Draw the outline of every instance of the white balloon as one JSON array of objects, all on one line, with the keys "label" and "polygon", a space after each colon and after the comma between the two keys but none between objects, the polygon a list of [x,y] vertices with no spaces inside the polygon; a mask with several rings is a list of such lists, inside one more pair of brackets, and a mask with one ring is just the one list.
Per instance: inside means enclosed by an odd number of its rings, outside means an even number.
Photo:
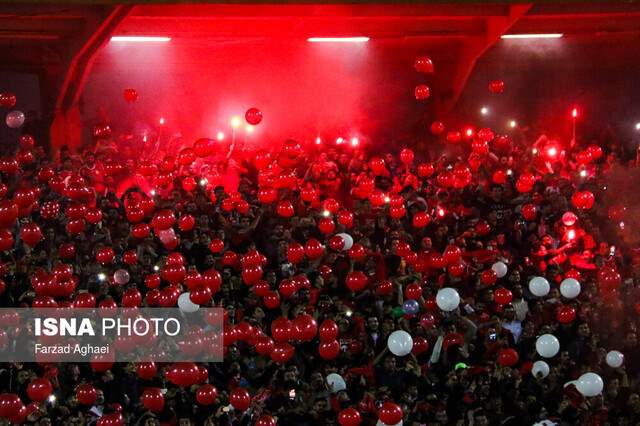
[{"label": "white balloon", "polygon": [[603,389],[604,385],[602,378],[597,374],[590,372],[584,374],[578,378],[576,385],[577,390],[584,396],[588,397],[592,397],[601,394]]},{"label": "white balloon", "polygon": [[545,334],[538,337],[535,344],[537,353],[541,356],[545,358],[551,358],[555,356],[559,352],[560,346],[559,340],[555,336],[551,334]]},{"label": "white balloon", "polygon": [[498,278],[501,278],[507,275],[508,269],[506,264],[500,261],[498,261],[493,264],[491,268],[496,274]]},{"label": "white balloon", "polygon": [[616,350],[612,350],[607,353],[606,358],[606,364],[613,368],[618,368],[623,365],[624,359],[624,355],[620,352]]},{"label": "white balloon", "polygon": [[17,110],[13,110],[8,113],[5,120],[8,127],[13,128],[18,128],[22,126],[25,120],[25,117],[23,112]]},{"label": "white balloon", "polygon": [[344,244],[343,251],[346,251],[352,248],[354,242],[352,236],[346,233],[338,233],[337,235],[341,237],[344,241]]},{"label": "white balloon", "polygon": [[560,291],[563,297],[568,299],[572,299],[576,297],[580,294],[581,290],[581,285],[576,279],[572,278],[567,278],[562,281],[560,285]]},{"label": "white balloon", "polygon": [[388,338],[387,343],[389,349],[394,355],[399,356],[404,356],[408,355],[411,351],[413,347],[413,340],[410,334],[405,331],[401,330],[396,330],[390,334]]},{"label": "white balloon", "polygon": [[446,311],[451,311],[455,310],[458,306],[460,302],[460,298],[458,293],[454,288],[446,287],[439,290],[436,296],[436,301],[437,305],[441,310]]},{"label": "white balloon", "polygon": [[185,292],[180,295],[178,299],[178,306],[180,310],[186,313],[190,313],[195,312],[201,307],[197,304],[194,304],[190,299],[190,292]]},{"label": "white balloon", "polygon": [[343,377],[336,373],[332,373],[327,376],[326,380],[332,392],[335,393],[344,390],[346,390],[346,383],[343,378]]},{"label": "white balloon", "polygon": [[534,377],[538,377],[540,375],[544,378],[548,376],[550,372],[550,367],[545,361],[539,360],[535,362],[534,361],[531,371]]},{"label": "white balloon", "polygon": [[536,276],[531,279],[529,283],[529,289],[532,294],[538,297],[544,296],[548,294],[550,290],[550,286],[548,281],[543,277]]}]

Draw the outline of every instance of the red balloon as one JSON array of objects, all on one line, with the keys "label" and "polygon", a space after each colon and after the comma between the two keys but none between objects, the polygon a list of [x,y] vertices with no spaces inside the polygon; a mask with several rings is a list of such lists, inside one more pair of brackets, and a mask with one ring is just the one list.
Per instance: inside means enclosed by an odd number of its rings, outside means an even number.
[{"label": "red balloon", "polygon": [[196,161],[197,157],[196,153],[195,152],[192,148],[183,148],[178,154],[177,158],[176,159],[179,164],[184,166],[188,166],[192,164]]},{"label": "red balloon", "polygon": [[272,188],[261,188],[258,192],[257,197],[259,202],[264,204],[268,204],[272,203],[277,199],[278,193],[276,189]]},{"label": "red balloon", "polygon": [[420,177],[429,177],[433,175],[435,171],[435,167],[430,163],[420,163],[417,168],[417,172]]},{"label": "red balloon", "polygon": [[199,375],[199,370],[197,365],[191,362],[179,362],[171,365],[169,369],[165,374],[167,379],[178,386],[183,388],[197,383]]},{"label": "red balloon", "polygon": [[302,149],[299,143],[293,140],[287,140],[284,144],[282,148],[282,153],[286,158],[293,159],[298,157],[302,153]]},{"label": "red balloon", "polygon": [[529,221],[533,221],[536,219],[537,215],[537,211],[535,205],[531,204],[525,204],[524,206],[523,204],[521,211],[522,215],[525,219]]},{"label": "red balloon", "polygon": [[155,377],[157,373],[157,369],[154,362],[143,362],[138,364],[136,369],[138,377],[144,380],[150,380]]},{"label": "red balloon", "polygon": [[452,143],[457,143],[461,141],[462,140],[462,136],[461,132],[457,131],[449,131],[446,136],[446,138],[447,142]]},{"label": "red balloon", "polygon": [[27,389],[27,393],[29,397],[32,401],[41,402],[45,401],[53,392],[53,387],[51,383],[48,379],[44,378],[38,378],[30,382]]},{"label": "red balloon", "polygon": [[17,100],[15,94],[14,94],[10,92],[4,92],[0,93],[0,106],[7,108],[11,108],[15,106]]},{"label": "red balloon", "polygon": [[496,283],[497,279],[497,275],[495,271],[492,269],[487,269],[482,272],[481,277],[481,282],[486,285],[490,286]]},{"label": "red balloon", "polygon": [[196,399],[199,405],[205,405],[205,406],[214,404],[217,398],[217,389],[213,385],[209,384],[202,384],[196,392]]},{"label": "red balloon", "polygon": [[322,234],[328,234],[332,233],[335,229],[335,223],[334,223],[332,218],[328,217],[325,217],[321,218],[318,224],[318,228]]},{"label": "red balloon", "polygon": [[355,243],[354,243],[350,249],[349,248],[348,253],[349,257],[355,261],[363,261],[366,257],[367,254],[365,249],[361,244]]},{"label": "red balloon", "polygon": [[417,100],[422,100],[427,99],[430,95],[430,87],[424,84],[421,84],[416,86],[414,91],[414,95]]},{"label": "red balloon", "polygon": [[429,345],[428,340],[421,336],[416,336],[414,337],[413,338],[413,344],[412,353],[416,355],[419,355],[427,351],[429,347]]},{"label": "red balloon", "polygon": [[211,139],[205,138],[201,138],[196,141],[193,146],[193,149],[196,155],[201,158],[209,156],[215,154],[215,141]]},{"label": "red balloon", "polygon": [[33,247],[40,241],[42,237],[42,233],[39,226],[34,222],[28,222],[21,226],[20,234],[20,238],[27,246]]},{"label": "red balloon", "polygon": [[165,402],[164,397],[160,388],[146,388],[143,393],[141,397],[142,402],[144,407],[149,410],[155,412],[160,412],[163,410]]},{"label": "red balloon", "polygon": [[353,291],[358,291],[362,290],[367,286],[368,280],[367,276],[363,272],[359,271],[353,271],[348,273],[346,280],[346,284],[349,289]]},{"label": "red balloon", "polygon": [[561,306],[556,312],[556,318],[560,323],[564,324],[568,324],[574,321],[576,317],[576,309],[571,306]]},{"label": "red balloon", "polygon": [[314,339],[318,331],[318,327],[316,321],[310,315],[306,314],[302,314],[297,317],[293,320],[293,325],[296,330],[297,340],[304,341],[310,341]]},{"label": "red balloon", "polygon": [[[18,217],[18,206],[15,202],[8,200],[0,200],[0,228],[9,228],[14,226],[16,221]],[[30,201],[29,205],[33,203]]]},{"label": "red balloon", "polygon": [[519,357],[518,353],[514,349],[510,348],[501,348],[498,353],[498,365],[505,367],[511,367],[517,364]]},{"label": "red balloon", "polygon": [[426,212],[421,211],[421,212],[416,213],[413,218],[413,226],[417,228],[422,228],[426,226],[430,223],[431,219],[428,213]]},{"label": "red balloon", "polygon": [[412,299],[417,300],[421,298],[422,296],[422,287],[418,284],[416,283],[412,283],[407,286],[405,290],[405,295],[407,299]]},{"label": "red balloon", "polygon": [[133,102],[137,101],[138,97],[137,91],[134,89],[130,88],[126,88],[123,92],[123,97],[125,101],[129,102]]},{"label": "red balloon", "polygon": [[413,163],[414,157],[414,153],[411,149],[405,148],[403,148],[400,153],[400,160],[406,165]]},{"label": "red balloon", "polygon": [[324,254],[324,246],[316,239],[312,238],[307,241],[305,248],[305,253],[309,259],[316,259],[322,257]]},{"label": "red balloon", "polygon": [[511,291],[505,288],[501,287],[495,290],[494,295],[494,299],[497,304],[501,305],[505,305],[511,303],[512,299],[512,295]]},{"label": "red balloon", "polygon": [[378,157],[373,157],[369,162],[369,166],[374,174],[374,175],[378,175],[382,174],[386,170],[384,161],[382,158]]},{"label": "red balloon", "polygon": [[389,425],[394,425],[398,423],[402,420],[404,414],[400,406],[391,401],[387,401],[382,405],[378,411],[378,417],[384,424]]},{"label": "red balloon", "polygon": [[254,107],[249,109],[248,109],[245,114],[245,118],[247,122],[251,125],[258,125],[262,120],[263,116],[262,112],[258,109]]},{"label": "red balloon", "polygon": [[101,247],[96,253],[96,260],[103,265],[109,264],[113,262],[115,255],[115,253],[112,247]]},{"label": "red balloon", "polygon": [[217,254],[222,252],[224,248],[224,243],[225,242],[220,239],[214,239],[210,241],[209,249],[212,253]]},{"label": "red balloon", "polygon": [[276,426],[277,424],[276,419],[269,415],[264,414],[266,415],[261,415],[257,420],[255,424],[255,426]]},{"label": "red balloon", "polygon": [[445,130],[445,124],[439,121],[433,121],[430,127],[430,131],[435,135],[439,135],[443,133]]},{"label": "red balloon", "polygon": [[576,208],[581,209],[590,209],[594,205],[595,199],[594,194],[590,191],[578,191],[573,194],[571,199],[572,203]]},{"label": "red balloon", "polygon": [[339,329],[335,321],[329,319],[325,319],[322,323],[319,330],[319,337],[321,342],[329,342],[337,339],[338,333],[339,333]]},{"label": "red balloon", "polygon": [[267,151],[261,150],[256,153],[254,157],[254,163],[257,169],[260,170],[264,170],[271,162],[271,157],[269,153]]},{"label": "red balloon", "polygon": [[424,73],[433,73],[434,71],[434,66],[432,60],[427,56],[421,56],[416,59],[414,63],[414,67],[417,72]]},{"label": "red balloon", "polygon": [[238,387],[232,390],[229,396],[229,401],[234,408],[239,411],[244,411],[248,409],[250,404],[251,398],[247,389]]},{"label": "red balloon", "polygon": [[86,405],[88,406],[92,405],[96,402],[97,398],[97,391],[92,385],[88,384],[79,384],[76,389],[76,398],[80,404]]},{"label": "red balloon", "polygon": [[294,264],[300,263],[304,259],[304,255],[305,251],[303,246],[300,244],[295,242],[289,244],[287,251],[287,257],[290,262]]},{"label": "red balloon", "polygon": [[340,344],[336,339],[331,341],[327,341],[321,342],[318,348],[319,355],[326,360],[332,360],[338,357],[340,353]]},{"label": "red balloon", "polygon": [[295,213],[294,207],[292,203],[290,201],[286,200],[281,200],[278,204],[276,209],[279,216],[286,218],[288,218],[292,217]]},{"label": "red balloon", "polygon": [[273,361],[277,363],[285,363],[289,361],[293,357],[295,350],[293,346],[286,342],[276,342],[270,356]]},{"label": "red balloon", "polygon": [[504,81],[500,80],[494,80],[490,82],[488,87],[490,92],[496,94],[498,94],[503,93],[505,85]]},{"label": "red balloon", "polygon": [[4,393],[0,395],[0,418],[6,418],[10,420],[19,416],[20,412],[24,410],[24,405],[20,399],[18,395],[10,393]]},{"label": "red balloon", "polygon": [[420,323],[421,327],[427,330],[431,329],[435,324],[436,320],[433,314],[429,313],[424,313],[420,318]]},{"label": "red balloon", "polygon": [[351,212],[347,210],[343,209],[339,211],[337,215],[337,219],[338,223],[342,225],[346,228],[351,228],[353,225],[354,216],[352,212]]}]

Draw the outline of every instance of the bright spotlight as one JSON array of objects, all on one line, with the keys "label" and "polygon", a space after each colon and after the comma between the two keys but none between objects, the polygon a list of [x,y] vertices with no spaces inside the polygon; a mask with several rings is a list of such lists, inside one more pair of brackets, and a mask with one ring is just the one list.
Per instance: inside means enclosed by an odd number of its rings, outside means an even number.
[{"label": "bright spotlight", "polygon": [[441,207],[438,207],[437,209],[437,213],[436,213],[438,217],[444,217],[446,215],[446,211]]},{"label": "bright spotlight", "polygon": [[561,33],[542,33],[540,34],[506,34],[501,36],[502,39],[545,39],[556,38],[560,38],[564,35]]},{"label": "bright spotlight", "polygon": [[511,176],[513,173],[514,172],[510,169],[509,168],[506,172],[508,176]]},{"label": "bright spotlight", "polygon": [[351,310],[347,310],[346,309],[345,314],[347,317],[351,317],[353,313]]},{"label": "bright spotlight", "polygon": [[332,214],[327,210],[323,210],[322,215],[322,216],[326,218],[330,216]]},{"label": "bright spotlight", "polygon": [[358,138],[355,137],[351,139],[351,145],[354,147],[358,146],[359,142]]},{"label": "bright spotlight", "polygon": [[306,40],[309,42],[332,43],[363,43],[368,41],[371,39],[368,37],[358,36],[356,37],[310,37]]},{"label": "bright spotlight", "polygon": [[384,202],[388,204],[389,202],[390,204],[390,198],[389,196],[385,196],[384,198]]},{"label": "bright spotlight", "polygon": [[52,394],[47,398],[49,403],[54,404],[56,400],[56,396],[53,394]]},{"label": "bright spotlight", "polygon": [[209,181],[205,178],[201,178],[203,179],[200,179],[199,184],[202,186],[206,186],[206,185],[208,182]]},{"label": "bright spotlight", "polygon": [[578,112],[577,108],[573,108],[572,113],[572,117],[575,118],[578,116]]},{"label": "bright spotlight", "polygon": [[483,115],[487,115],[489,112],[489,111],[488,107],[484,106],[480,109],[480,113]]},{"label": "bright spotlight", "polygon": [[341,145],[344,141],[344,140],[342,137],[338,137],[336,140],[336,144],[339,145]]},{"label": "bright spotlight", "polygon": [[532,154],[536,155],[538,152],[537,148],[533,148],[532,150]]},{"label": "bright spotlight", "polygon": [[639,122],[635,124],[635,129],[640,131],[640,122]]},{"label": "bright spotlight", "polygon": [[235,116],[231,118],[231,126],[235,129],[239,127],[241,123],[241,119],[239,117]]},{"label": "bright spotlight", "polygon": [[467,128],[465,132],[465,133],[467,137],[472,137],[473,135],[473,129],[469,128]]},{"label": "bright spotlight", "polygon": [[111,37],[111,42],[168,42],[172,39],[170,37],[154,36],[115,36]]},{"label": "bright spotlight", "polygon": [[155,270],[153,271],[157,271],[156,272],[160,270],[160,267],[158,265],[154,265],[153,269]]},{"label": "bright spotlight", "polygon": [[253,133],[254,131],[254,126],[250,125],[249,124],[246,128],[247,133]]},{"label": "bright spotlight", "polygon": [[316,146],[317,145],[320,145],[321,143],[321,138],[319,137],[317,137],[315,141]]},{"label": "bright spotlight", "polygon": [[104,281],[106,279],[106,275],[103,273],[98,273],[97,277],[99,281]]},{"label": "bright spotlight", "polygon": [[153,189],[150,190],[150,195],[153,196],[157,195],[156,194],[156,191]]},{"label": "bright spotlight", "polygon": [[550,147],[547,152],[550,157],[555,157],[557,154],[557,149],[554,147]]},{"label": "bright spotlight", "polygon": [[159,121],[160,125],[163,125],[165,122],[165,120],[162,116]]},{"label": "bright spotlight", "polygon": [[223,132],[219,131],[217,134],[217,140],[220,141],[224,140],[225,136]]},{"label": "bright spotlight", "polygon": [[581,170],[579,174],[580,174],[581,178],[582,176],[583,178],[587,176],[587,171],[583,169],[584,170]]},{"label": "bright spotlight", "polygon": [[510,122],[509,120],[509,127],[514,128],[517,126],[517,122],[515,120],[511,120]]}]

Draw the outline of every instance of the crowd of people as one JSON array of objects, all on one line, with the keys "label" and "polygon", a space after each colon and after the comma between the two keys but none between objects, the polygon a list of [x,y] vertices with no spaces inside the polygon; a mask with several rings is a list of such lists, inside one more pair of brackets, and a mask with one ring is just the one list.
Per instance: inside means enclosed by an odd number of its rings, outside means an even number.
[{"label": "crowd of people", "polygon": [[[199,288],[201,305],[225,309],[224,362],[198,365],[204,373],[197,383],[177,385],[170,377],[171,364],[135,363],[10,363],[0,368],[0,415],[3,421],[40,425],[367,425],[382,424],[427,425],[636,424],[640,422],[640,381],[638,355],[637,257],[625,235],[623,207],[604,204],[606,174],[620,162],[605,144],[562,143],[546,138],[518,140],[483,129],[468,135],[434,126],[441,152],[436,158],[410,149],[385,154],[384,145],[319,147],[288,141],[268,149],[228,147],[208,138],[153,158],[130,141],[119,147],[106,124],[94,130],[97,142],[78,154],[63,148],[51,160],[31,137],[23,134],[17,154],[1,160],[1,307],[58,306],[137,306],[157,306],[159,293],[166,292],[165,306],[177,306],[178,294]],[[72,268],[73,284],[65,295],[50,296],[33,283],[67,265]],[[161,272],[175,252],[182,254],[186,274],[169,282]],[[604,383],[603,391],[586,395],[578,381],[584,373],[596,373]],[[559,353],[542,357],[537,341],[548,334],[557,338]],[[570,278],[578,282],[578,295],[561,292],[561,283]],[[171,212],[170,226],[159,226],[157,215]],[[129,276],[124,283],[113,275],[124,268]],[[398,355],[397,335],[401,342],[410,352]],[[540,277],[551,285],[539,292]],[[452,302],[450,288],[460,299]]]}]

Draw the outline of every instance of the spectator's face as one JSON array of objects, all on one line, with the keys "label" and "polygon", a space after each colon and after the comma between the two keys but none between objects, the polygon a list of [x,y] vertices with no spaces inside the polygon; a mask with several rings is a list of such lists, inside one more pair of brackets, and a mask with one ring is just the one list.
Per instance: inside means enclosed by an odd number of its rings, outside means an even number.
[{"label": "spectator's face", "polygon": [[579,325],[578,330],[578,335],[581,337],[588,337],[590,334],[590,329],[588,324],[587,323],[583,323]]},{"label": "spectator's face", "polygon": [[374,332],[378,330],[379,326],[379,323],[377,318],[375,317],[370,317],[367,322],[367,323],[369,330],[374,331]]},{"label": "spectator's face", "polygon": [[385,357],[384,367],[386,371],[395,371],[396,369],[396,361],[394,357],[390,356],[389,355],[386,359]]},{"label": "spectator's face", "polygon": [[446,410],[442,409],[438,411],[437,410],[435,417],[436,421],[444,425],[444,424],[448,424],[448,418]]},{"label": "spectator's face", "polygon": [[483,414],[484,415],[474,416],[474,426],[488,426],[489,424],[487,416]]}]

